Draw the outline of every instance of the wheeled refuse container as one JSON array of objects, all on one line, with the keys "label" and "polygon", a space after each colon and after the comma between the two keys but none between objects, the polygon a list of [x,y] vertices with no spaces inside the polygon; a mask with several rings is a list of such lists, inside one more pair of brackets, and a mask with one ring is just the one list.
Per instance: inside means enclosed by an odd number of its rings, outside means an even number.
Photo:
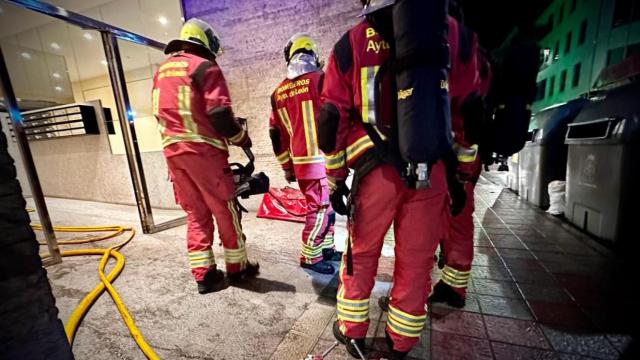
[{"label": "wheeled refuse container", "polygon": [[534,115],[534,119],[538,124],[539,128],[534,131],[532,141],[527,142],[519,154],[519,195],[526,200],[539,207],[545,209],[549,207],[548,185],[551,181],[558,180],[564,181],[566,177],[567,145],[565,145],[565,135],[567,131],[567,125],[574,120],[576,116],[589,100],[579,98],[564,104],[543,110]]},{"label": "wheeled refuse container", "polygon": [[624,245],[631,245],[630,240],[638,240],[637,232],[632,227],[633,222],[638,222],[640,194],[640,153],[639,149],[640,135],[640,81],[599,94],[587,105],[569,127],[565,141],[568,146],[568,163],[566,189],[566,210],[565,215],[570,222],[599,238]]}]

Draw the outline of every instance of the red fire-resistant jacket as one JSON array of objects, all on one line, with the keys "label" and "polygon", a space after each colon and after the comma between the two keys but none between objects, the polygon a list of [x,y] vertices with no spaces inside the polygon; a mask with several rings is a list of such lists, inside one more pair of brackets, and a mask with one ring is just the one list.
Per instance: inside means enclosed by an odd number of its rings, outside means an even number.
[{"label": "red fire-resistant jacket", "polygon": [[[449,91],[451,103],[452,128],[454,132],[454,143],[466,147],[471,147],[473,144],[466,143],[464,135],[464,120],[461,113],[461,106],[466,97],[475,91],[479,90],[480,82],[478,71],[478,61],[477,57],[478,47],[477,35],[469,29],[458,23],[454,18],[449,16],[448,19],[449,27],[448,38],[451,56],[451,68],[449,76]],[[462,45],[466,49],[459,49]],[[460,58],[466,54],[467,58]]]},{"label": "red fire-resistant jacket", "polygon": [[214,152],[228,153],[227,144],[241,144],[248,138],[244,129],[230,138],[226,138],[213,128],[208,115],[213,110],[220,107],[230,107],[231,103],[229,93],[225,79],[217,63],[189,53],[179,52],[171,56],[159,67],[154,76],[152,93],[153,103],[153,112],[158,121],[165,156],[169,157],[185,153],[195,153],[204,154]]},{"label": "red fire-resistant jacket", "polygon": [[322,71],[315,71],[298,76],[294,79],[285,79],[280,83],[271,96],[272,111],[269,122],[271,138],[274,152],[279,162],[285,170],[293,169],[297,179],[320,179],[326,177],[323,153],[319,149],[317,138],[317,118],[320,107],[320,93],[324,75]]},{"label": "red fire-resistant jacket", "polygon": [[[340,114],[334,150],[325,154],[327,175],[337,179],[346,179],[349,167],[353,167],[357,159],[375,146],[361,123],[375,121],[380,124],[388,124],[391,119],[391,106],[389,96],[381,96],[382,104],[376,104],[374,93],[375,76],[379,68],[389,57],[389,45],[365,20],[348,31],[336,44],[328,60],[322,94],[322,101],[333,104]],[[383,80],[381,93],[389,93],[390,82]]]},{"label": "red fire-resistant jacket", "polygon": [[[380,124],[387,124],[391,117],[391,104],[375,104],[374,91],[373,87],[376,73],[379,67],[389,56],[389,46],[367,21],[363,21],[347,32],[334,48],[328,62],[322,96],[323,102],[329,102],[337,108],[340,114],[340,120],[336,137],[335,151],[325,154],[327,175],[339,179],[346,177],[348,167],[352,167],[357,159],[374,145],[362,126],[362,122],[369,122],[372,116],[382,117],[374,120]],[[477,66],[477,39],[475,33],[469,32],[468,44],[469,59],[459,59],[459,25],[454,18],[448,17],[449,31],[448,35],[451,57],[451,69],[449,81],[452,111],[452,127],[455,133],[454,141],[463,145],[472,146],[464,142],[464,124],[460,111],[460,107],[465,97],[477,89],[479,85]],[[385,86],[391,84],[383,80],[381,93],[385,93]],[[389,97],[381,96],[382,102]],[[376,107],[380,107],[376,115]]]}]

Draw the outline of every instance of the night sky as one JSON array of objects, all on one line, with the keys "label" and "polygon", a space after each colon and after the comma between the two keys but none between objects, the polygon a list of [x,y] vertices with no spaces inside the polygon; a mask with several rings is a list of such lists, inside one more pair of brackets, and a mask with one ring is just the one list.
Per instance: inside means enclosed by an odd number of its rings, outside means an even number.
[{"label": "night sky", "polygon": [[[488,49],[492,49],[500,46],[506,37],[514,27],[524,23],[532,23],[553,0],[457,0],[464,10],[465,22],[478,33],[479,39],[482,46]],[[505,18],[499,14],[510,14]]]}]

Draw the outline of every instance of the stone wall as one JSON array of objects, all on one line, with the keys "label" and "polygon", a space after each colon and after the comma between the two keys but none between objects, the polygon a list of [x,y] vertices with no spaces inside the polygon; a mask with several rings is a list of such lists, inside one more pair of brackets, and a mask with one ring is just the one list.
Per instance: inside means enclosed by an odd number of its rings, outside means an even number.
[{"label": "stone wall", "polygon": [[[249,119],[251,134],[257,159],[257,169],[264,171],[270,176],[273,185],[279,186],[285,183],[278,164],[272,153],[268,132],[268,121],[270,109],[269,96],[278,83],[286,76],[286,66],[283,56],[283,49],[289,37],[298,32],[308,32],[318,40],[321,59],[326,60],[333,46],[346,30],[361,20],[357,16],[360,6],[360,0],[317,0],[295,1],[263,0],[184,0],[185,18],[198,17],[209,22],[220,33],[225,53],[218,59],[229,84],[235,111],[238,115]],[[241,159],[238,152],[233,152],[233,159]]]}]

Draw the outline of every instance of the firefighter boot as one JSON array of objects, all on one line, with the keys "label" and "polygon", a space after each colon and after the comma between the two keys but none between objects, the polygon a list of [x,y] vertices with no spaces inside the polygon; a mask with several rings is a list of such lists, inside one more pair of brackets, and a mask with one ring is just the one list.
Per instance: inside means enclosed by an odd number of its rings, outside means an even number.
[{"label": "firefighter boot", "polygon": [[439,281],[434,287],[433,291],[431,295],[428,300],[431,303],[437,303],[442,302],[456,308],[463,308],[465,305],[465,298],[459,294],[450,286],[441,281]]},{"label": "firefighter boot", "polygon": [[385,332],[385,336],[387,345],[389,349],[389,356],[390,354],[389,360],[403,360],[407,357],[408,353],[409,352],[403,352],[395,350],[394,349],[394,345],[393,341],[387,332],[386,330]]},{"label": "firefighter boot", "polygon": [[389,310],[389,298],[388,296],[384,296],[380,298],[379,297],[378,304],[380,308],[383,312],[388,312]]},{"label": "firefighter boot", "polygon": [[243,280],[256,277],[259,273],[259,267],[260,269],[259,263],[255,263],[247,262],[247,263],[244,269],[238,272],[228,273],[227,276],[232,284],[237,283]]},{"label": "firefighter boot", "polygon": [[332,274],[335,272],[335,268],[328,262],[324,260],[323,260],[313,264],[301,263],[300,265],[302,268],[309,269],[316,272],[323,274]]},{"label": "firefighter boot", "polygon": [[217,268],[211,268],[206,274],[203,280],[197,281],[198,293],[203,294],[219,291],[225,289],[227,284],[224,277],[224,273],[220,270],[215,269]]},{"label": "firefighter boot", "polygon": [[323,259],[326,261],[341,261],[343,253],[335,250],[336,249],[323,249],[322,253],[323,255]]},{"label": "firefighter boot", "polygon": [[[365,339],[356,339],[351,339],[347,337],[341,332],[338,320],[336,320],[333,325],[333,334],[336,340],[345,345],[347,352],[353,357],[357,359],[366,359],[367,355],[365,349]],[[361,352],[364,357],[361,357],[360,352]],[[352,342],[352,340],[355,342],[355,346]],[[360,351],[359,353],[358,348]]]}]

